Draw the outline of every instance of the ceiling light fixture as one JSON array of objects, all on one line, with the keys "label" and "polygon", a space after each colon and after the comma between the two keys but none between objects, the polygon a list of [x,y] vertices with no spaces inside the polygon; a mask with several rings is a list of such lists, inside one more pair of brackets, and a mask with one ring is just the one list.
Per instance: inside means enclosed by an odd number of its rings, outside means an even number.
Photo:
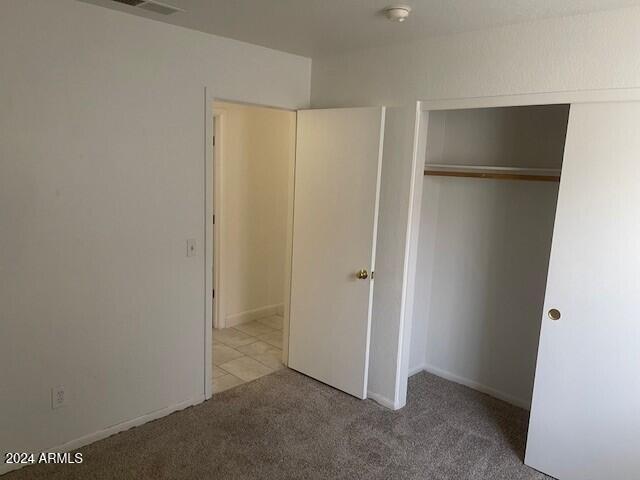
[{"label": "ceiling light fixture", "polygon": [[388,19],[395,22],[404,22],[408,17],[411,11],[411,7],[404,5],[397,5],[395,6],[390,6],[384,9],[383,12]]}]

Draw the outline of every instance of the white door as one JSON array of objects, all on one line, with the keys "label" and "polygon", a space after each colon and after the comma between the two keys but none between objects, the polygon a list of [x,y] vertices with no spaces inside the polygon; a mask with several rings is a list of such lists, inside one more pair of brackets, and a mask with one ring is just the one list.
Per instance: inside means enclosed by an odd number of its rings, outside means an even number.
[{"label": "white door", "polygon": [[640,103],[572,104],[570,115],[546,295],[525,464],[561,480],[628,480],[640,478]]},{"label": "white door", "polygon": [[373,282],[371,276],[374,266],[384,120],[384,107],[298,111],[295,181],[289,351],[289,367],[357,397],[366,399],[370,328]]}]

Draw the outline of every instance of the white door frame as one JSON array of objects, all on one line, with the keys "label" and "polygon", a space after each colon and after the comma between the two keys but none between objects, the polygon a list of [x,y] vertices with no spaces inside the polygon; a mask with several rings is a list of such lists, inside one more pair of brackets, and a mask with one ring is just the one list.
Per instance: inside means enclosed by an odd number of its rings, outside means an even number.
[{"label": "white door frame", "polygon": [[204,278],[205,282],[204,297],[204,367],[204,375],[203,384],[205,399],[211,398],[213,394],[212,373],[213,368],[212,359],[213,313],[212,291],[213,287],[213,184],[213,100],[213,89],[209,87],[204,87],[204,164],[203,168],[204,178],[204,246],[202,250],[204,254]]},{"label": "white door frame", "polygon": [[[204,384],[205,398],[209,399],[213,396],[212,379],[212,344],[214,320],[217,328],[225,328],[224,287],[221,281],[221,266],[224,261],[224,243],[220,233],[224,215],[222,196],[223,188],[222,175],[224,151],[223,142],[225,109],[214,109],[214,101],[223,102],[296,112],[286,108],[214,97],[213,88],[206,86],[204,94],[204,128],[205,151],[204,168],[205,184],[204,189],[205,199],[204,204],[205,208],[204,267],[205,286],[204,353]],[[287,239],[285,254],[285,272],[282,362],[288,366],[289,320],[293,219],[293,209],[295,162],[295,143],[294,141],[288,175],[289,180],[287,210]],[[214,312],[212,294],[215,287],[216,307]],[[214,154],[213,137],[215,133],[216,139],[215,156]],[[213,226],[213,216],[215,212],[216,229]]]},{"label": "white door frame", "polygon": [[[213,163],[212,167],[213,181],[213,189],[211,197],[213,197],[213,212],[211,216],[211,222],[213,226],[213,252],[212,256],[213,266],[213,284],[212,288],[215,293],[215,298],[212,297],[213,304],[212,318],[214,328],[226,328],[225,298],[223,292],[224,287],[221,278],[225,256],[224,240],[220,233],[223,222],[223,193],[224,189],[223,174],[223,144],[222,139],[226,113],[224,109],[214,108],[212,114],[215,143],[212,147],[212,153]],[[212,220],[215,215],[215,224]]]}]

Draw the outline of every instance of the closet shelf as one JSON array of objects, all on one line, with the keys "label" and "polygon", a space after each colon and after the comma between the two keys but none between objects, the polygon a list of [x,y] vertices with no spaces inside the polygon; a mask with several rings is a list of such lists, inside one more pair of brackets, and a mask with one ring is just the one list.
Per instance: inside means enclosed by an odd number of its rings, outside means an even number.
[{"label": "closet shelf", "polygon": [[481,166],[457,165],[431,164],[426,164],[423,175],[434,176],[466,177],[477,178],[509,180],[536,181],[556,182],[560,181],[561,169],[556,169],[523,168],[513,167]]}]

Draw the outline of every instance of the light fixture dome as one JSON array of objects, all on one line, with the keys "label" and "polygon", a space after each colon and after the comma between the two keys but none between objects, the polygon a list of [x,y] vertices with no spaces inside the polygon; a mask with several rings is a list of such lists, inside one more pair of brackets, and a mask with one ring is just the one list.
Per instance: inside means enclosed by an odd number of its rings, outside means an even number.
[{"label": "light fixture dome", "polygon": [[383,11],[385,15],[389,20],[397,22],[404,22],[408,17],[411,11],[411,7],[404,5],[398,5],[386,7]]}]

